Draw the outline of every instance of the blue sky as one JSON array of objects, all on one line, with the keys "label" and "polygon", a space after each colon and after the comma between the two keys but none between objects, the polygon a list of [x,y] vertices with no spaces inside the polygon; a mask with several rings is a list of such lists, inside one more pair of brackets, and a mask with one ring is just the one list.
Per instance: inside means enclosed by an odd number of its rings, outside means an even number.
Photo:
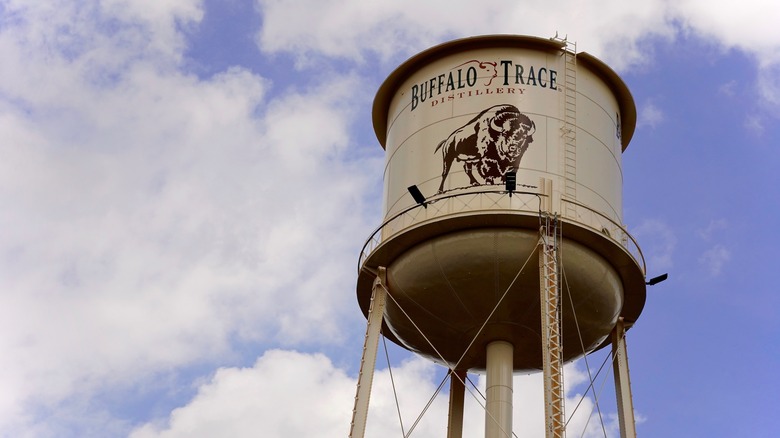
[{"label": "blue sky", "polygon": [[[370,109],[374,93],[386,76],[413,53],[450,39],[482,34],[511,33],[548,37],[560,32],[616,69],[632,91],[640,117],[636,133],[624,156],[624,219],[646,254],[650,276],[668,272],[671,279],[648,290],[647,308],[627,339],[640,437],[774,437],[780,363],[780,299],[771,274],[777,269],[780,142],[780,7],[769,1],[718,2],[649,0],[636,5],[618,1],[500,2],[313,0],[142,1],[136,0],[27,1],[0,0],[0,381],[0,437],[347,436],[365,322],[355,300],[355,270],[361,245],[380,221],[383,152],[372,133]],[[391,346],[390,354],[408,425],[438,385],[442,369]],[[521,437],[538,434],[541,409],[539,376],[515,378],[516,432]],[[369,422],[370,437],[399,436],[386,367],[380,360]],[[417,431],[418,436],[444,436],[446,397],[439,398]],[[567,367],[567,396],[571,407],[588,385],[583,361]],[[600,397],[607,436],[615,437],[613,397],[608,382]],[[481,431],[483,415],[469,406],[466,431]],[[582,429],[593,400],[588,398],[573,424]],[[584,436],[605,436],[594,417]],[[597,353],[589,363],[597,368],[604,356]]]}]

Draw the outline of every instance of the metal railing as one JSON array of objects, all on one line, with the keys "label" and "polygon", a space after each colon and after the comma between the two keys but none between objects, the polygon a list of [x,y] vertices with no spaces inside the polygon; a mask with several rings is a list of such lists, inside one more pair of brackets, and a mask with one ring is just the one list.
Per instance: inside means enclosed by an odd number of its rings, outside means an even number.
[{"label": "metal railing", "polygon": [[[465,192],[440,196],[429,199],[423,204],[416,204],[402,210],[386,220],[374,230],[363,246],[358,263],[358,273],[365,261],[381,243],[413,225],[418,225],[429,221],[464,212],[489,210],[541,214],[541,197],[546,196],[538,193],[517,191],[511,193],[505,190],[486,190]],[[644,275],[646,271],[644,257],[636,241],[625,228],[605,215],[583,204],[568,200],[562,198],[562,202],[572,204],[575,208],[568,218],[576,222],[604,235],[624,247],[641,267]]]},{"label": "metal railing", "polygon": [[584,225],[603,234],[623,246],[641,267],[643,275],[646,274],[646,263],[641,249],[633,236],[621,225],[602,213],[575,201],[565,199],[561,199],[562,203],[568,203],[575,207],[573,215],[568,218],[573,220],[579,224]]}]

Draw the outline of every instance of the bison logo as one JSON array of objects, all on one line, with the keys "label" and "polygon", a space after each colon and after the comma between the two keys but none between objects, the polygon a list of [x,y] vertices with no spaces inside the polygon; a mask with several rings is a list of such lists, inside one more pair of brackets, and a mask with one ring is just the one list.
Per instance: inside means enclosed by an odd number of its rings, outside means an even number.
[{"label": "bison logo", "polygon": [[532,135],[535,131],[535,124],[528,116],[520,112],[515,106],[506,104],[494,106],[484,110],[466,124],[452,132],[447,138],[439,143],[434,152],[442,151],[443,164],[442,177],[438,193],[444,193],[444,184],[455,159],[461,162],[472,186],[482,185],[473,175],[474,167],[486,184],[496,184],[505,181],[506,172],[517,170],[521,159],[533,139]]}]

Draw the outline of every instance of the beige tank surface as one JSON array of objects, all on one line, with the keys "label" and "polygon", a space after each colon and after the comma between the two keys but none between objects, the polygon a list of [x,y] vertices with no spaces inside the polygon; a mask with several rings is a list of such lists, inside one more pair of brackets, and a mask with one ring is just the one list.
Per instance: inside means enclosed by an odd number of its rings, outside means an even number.
[{"label": "beige tank surface", "polygon": [[[567,362],[605,345],[620,316],[630,325],[639,317],[645,302],[645,271],[643,257],[622,223],[622,155],[633,134],[636,118],[635,104],[625,84],[609,67],[586,53],[571,54],[560,41],[529,37],[501,35],[469,38],[445,43],[414,56],[393,72],[379,89],[372,109],[375,132],[386,152],[383,201],[384,222],[367,241],[360,260],[357,294],[362,311],[367,315],[377,268],[386,267],[389,296],[384,315],[383,334],[400,346],[458,369],[485,370],[487,345],[498,340],[513,344],[514,371],[534,371],[542,368],[540,297],[538,250],[541,215],[557,215],[560,226],[561,303],[563,359]],[[415,185],[425,198],[425,205],[419,205],[408,191]],[[507,191],[507,176],[516,173],[516,191]]]}]

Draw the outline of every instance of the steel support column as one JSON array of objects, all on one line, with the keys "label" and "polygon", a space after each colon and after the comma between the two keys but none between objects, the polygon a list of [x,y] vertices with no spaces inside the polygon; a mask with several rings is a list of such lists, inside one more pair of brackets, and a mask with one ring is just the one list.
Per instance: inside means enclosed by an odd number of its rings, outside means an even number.
[{"label": "steel support column", "polygon": [[612,342],[613,368],[619,421],[620,433],[621,438],[636,438],[636,430],[632,397],[629,373],[626,340],[625,336],[626,332],[626,327],[623,318],[619,318],[617,323],[612,333]]},{"label": "steel support column", "polygon": [[486,438],[512,438],[512,404],[513,382],[513,358],[514,346],[508,342],[502,341],[494,341],[487,345],[486,372],[486,409],[485,432]]},{"label": "steel support column", "polygon": [[447,438],[462,438],[463,430],[464,401],[465,393],[465,381],[467,374],[467,370],[450,370],[450,393],[449,402],[448,429]]},{"label": "steel support column", "polygon": [[380,267],[373,285],[372,295],[368,315],[367,326],[355,399],[349,438],[364,438],[371,390],[376,363],[376,359],[386,301],[386,271],[384,267]]}]

